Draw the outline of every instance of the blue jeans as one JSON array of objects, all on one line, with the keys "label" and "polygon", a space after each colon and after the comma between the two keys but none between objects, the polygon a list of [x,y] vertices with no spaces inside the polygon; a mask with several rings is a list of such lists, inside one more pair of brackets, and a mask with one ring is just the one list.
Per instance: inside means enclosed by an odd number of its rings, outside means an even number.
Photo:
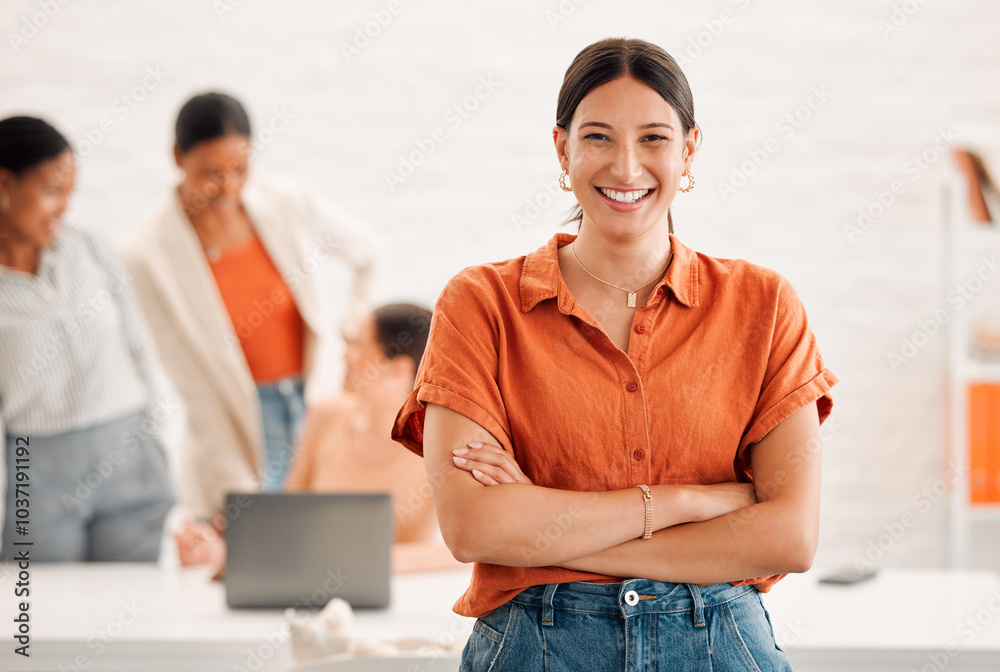
[{"label": "blue jeans", "polygon": [[473,671],[620,672],[670,670],[693,672],[757,671],[782,672],[791,670],[788,660],[776,644],[769,618],[755,587],[726,584],[703,586],[634,579],[610,585],[581,582],[533,586],[478,621],[463,652],[461,671]]},{"label": "blue jeans", "polygon": [[270,383],[257,385],[260,402],[266,460],[261,473],[261,490],[266,491],[281,491],[291,465],[304,416],[305,410],[303,381],[298,377],[289,377]]}]

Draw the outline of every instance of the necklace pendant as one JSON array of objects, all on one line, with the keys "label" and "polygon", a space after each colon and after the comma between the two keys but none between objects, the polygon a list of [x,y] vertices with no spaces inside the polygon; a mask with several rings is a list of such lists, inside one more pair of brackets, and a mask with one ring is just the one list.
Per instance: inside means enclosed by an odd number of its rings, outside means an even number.
[{"label": "necklace pendant", "polygon": [[628,292],[627,303],[627,307],[636,307],[636,292]]}]

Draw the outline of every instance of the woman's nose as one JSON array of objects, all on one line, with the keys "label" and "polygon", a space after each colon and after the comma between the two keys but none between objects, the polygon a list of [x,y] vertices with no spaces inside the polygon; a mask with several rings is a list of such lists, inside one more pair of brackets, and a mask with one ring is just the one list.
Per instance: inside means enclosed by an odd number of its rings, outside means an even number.
[{"label": "woman's nose", "polygon": [[628,145],[623,145],[617,152],[611,170],[612,175],[617,179],[627,184],[638,178],[642,173],[642,168],[633,148]]}]

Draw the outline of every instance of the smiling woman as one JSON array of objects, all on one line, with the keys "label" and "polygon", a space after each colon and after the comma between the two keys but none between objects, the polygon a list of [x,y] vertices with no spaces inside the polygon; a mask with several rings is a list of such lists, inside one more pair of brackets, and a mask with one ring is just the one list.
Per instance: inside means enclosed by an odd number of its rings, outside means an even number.
[{"label": "smiling woman", "polygon": [[[75,157],[65,138],[45,121],[30,117],[13,117],[0,121],[0,440],[7,456],[0,460],[0,472],[7,467],[6,491],[0,509],[6,508],[1,559],[13,559],[16,552],[29,550],[32,561],[154,561],[158,557],[164,519],[173,501],[158,419],[172,396],[154,356],[152,344],[132,298],[121,261],[101,236],[62,223],[75,180]],[[30,483],[13,477],[27,464]],[[14,531],[28,544],[15,546]]]},{"label": "smiling woman", "polygon": [[135,279],[136,293],[151,325],[159,352],[189,408],[181,464],[181,501],[199,518],[225,528],[221,513],[227,491],[280,490],[290,466],[304,416],[306,398],[328,384],[321,364],[334,346],[326,316],[327,297],[322,296],[316,260],[337,256],[353,271],[352,297],[357,304],[365,303],[375,255],[367,237],[343,216],[325,217],[306,193],[250,180],[252,148],[250,119],[242,104],[231,96],[213,91],[192,97],[181,108],[176,119],[173,157],[181,176],[160,211],[136,233],[124,253]]},{"label": "smiling woman", "polygon": [[464,670],[790,669],[777,646],[759,596],[787,573],[808,569],[817,544],[820,466],[819,425],[831,411],[834,376],[825,368],[795,292],[780,274],[740,260],[717,259],[696,253],[671,234],[670,206],[677,192],[691,190],[690,170],[699,139],[689,87],[675,61],[657,46],[639,40],[609,39],[588,46],[572,62],[561,88],[553,137],[564,189],[572,190],[579,204],[579,235],[557,234],[546,246],[527,256],[466,269],[450,282],[440,296],[414,391],[398,414],[392,436],[425,459],[443,536],[457,559],[476,562],[471,585],[455,606],[458,613],[479,618],[464,654]]}]

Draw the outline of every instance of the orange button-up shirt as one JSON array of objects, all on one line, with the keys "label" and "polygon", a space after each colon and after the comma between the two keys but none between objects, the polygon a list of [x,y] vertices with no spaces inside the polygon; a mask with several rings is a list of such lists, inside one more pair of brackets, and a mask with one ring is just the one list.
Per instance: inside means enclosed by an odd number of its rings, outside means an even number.
[{"label": "orange button-up shirt", "polygon": [[[635,315],[627,353],[619,349],[567,289],[558,267],[557,250],[576,237],[557,233],[546,246],[525,257],[468,268],[450,281],[439,298],[414,390],[397,416],[392,437],[422,455],[424,409],[427,402],[447,407],[469,418],[491,433],[515,458],[525,475],[536,485],[575,491],[623,490],[642,484],[706,484],[753,480],[747,449],[795,411],[816,402],[821,423],[829,414],[833,403],[828,392],[838,380],[824,367],[803,308],[790,284],[780,274],[741,260],[716,259],[693,251],[671,236],[674,258],[664,277]],[[531,585],[614,578],[557,567],[512,567],[476,562],[470,587],[454,606],[457,614],[483,616]],[[781,575],[736,582],[767,591]]]}]

